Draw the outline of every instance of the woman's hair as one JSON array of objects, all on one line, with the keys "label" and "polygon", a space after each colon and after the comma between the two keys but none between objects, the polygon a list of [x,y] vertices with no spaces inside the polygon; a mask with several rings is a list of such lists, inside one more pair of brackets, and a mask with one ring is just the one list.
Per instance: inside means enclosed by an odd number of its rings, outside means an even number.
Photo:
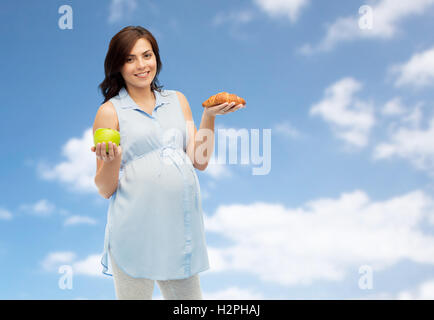
[{"label": "woman's hair", "polygon": [[157,72],[151,84],[151,90],[156,90],[160,93],[163,86],[158,86],[159,82],[157,77],[162,68],[162,64],[159,53],[159,48],[156,40],[150,31],[140,26],[129,26],[124,28],[120,31],[111,39],[104,63],[105,78],[99,86],[104,97],[104,103],[113,97],[117,95],[122,87],[125,87],[125,82],[120,72],[137,40],[141,38],[145,38],[151,43],[152,49],[156,57],[157,67]]}]

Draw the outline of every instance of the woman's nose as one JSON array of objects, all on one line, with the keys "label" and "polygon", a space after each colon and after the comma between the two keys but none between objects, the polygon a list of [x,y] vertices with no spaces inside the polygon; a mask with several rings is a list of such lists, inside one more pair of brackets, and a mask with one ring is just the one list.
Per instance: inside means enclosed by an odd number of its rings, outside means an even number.
[{"label": "woman's nose", "polygon": [[138,61],[138,67],[142,68],[143,67],[145,66],[145,62],[143,58],[140,58],[136,61]]}]

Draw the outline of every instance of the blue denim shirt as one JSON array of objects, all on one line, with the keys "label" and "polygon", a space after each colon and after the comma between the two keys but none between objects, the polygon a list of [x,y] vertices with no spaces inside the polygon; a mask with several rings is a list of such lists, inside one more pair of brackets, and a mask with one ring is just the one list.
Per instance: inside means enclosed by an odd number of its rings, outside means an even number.
[{"label": "blue denim shirt", "polygon": [[209,263],[204,228],[199,181],[191,161],[185,152],[189,137],[186,133],[186,122],[175,90],[154,91],[156,104],[151,115],[144,111],[133,101],[126,89],[122,88],[117,96],[110,99],[117,112],[121,139],[122,157],[117,189],[110,198],[105,233],[104,250],[101,262],[103,266],[103,273],[112,276],[111,267],[107,254],[111,254],[118,266],[131,277],[159,280],[184,279],[209,268]]}]

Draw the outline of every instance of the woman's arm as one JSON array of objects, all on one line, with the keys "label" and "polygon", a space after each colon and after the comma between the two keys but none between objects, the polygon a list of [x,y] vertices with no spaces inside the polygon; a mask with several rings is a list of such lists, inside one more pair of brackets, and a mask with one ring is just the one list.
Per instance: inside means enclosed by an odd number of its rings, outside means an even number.
[{"label": "woman's arm", "polygon": [[[210,116],[203,112],[199,133],[194,123],[190,106],[185,96],[180,91],[176,91],[185,117],[189,139],[189,142],[186,149],[186,152],[195,168],[202,171],[206,169],[214,147],[214,130],[215,116]],[[196,141],[197,139],[201,141]]]},{"label": "woman's arm", "polygon": [[[117,188],[121,161],[122,156],[121,147],[119,146],[118,152],[112,161],[106,161],[97,158],[97,167],[94,181],[100,195],[108,200]],[[94,135],[97,128],[110,128],[118,131],[118,121],[115,109],[111,102],[109,101],[100,106],[95,118],[93,128],[93,133]],[[96,148],[92,145],[91,151],[96,153]],[[105,153],[105,146],[104,151]]]}]

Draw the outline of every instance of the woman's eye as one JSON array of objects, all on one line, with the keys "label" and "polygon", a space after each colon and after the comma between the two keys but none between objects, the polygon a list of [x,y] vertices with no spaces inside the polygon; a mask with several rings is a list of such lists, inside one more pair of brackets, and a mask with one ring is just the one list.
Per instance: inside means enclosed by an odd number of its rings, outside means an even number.
[{"label": "woman's eye", "polygon": [[[131,58],[127,58],[127,60],[125,61],[130,62],[134,60]],[[153,54],[147,54],[144,56],[149,57],[153,56],[151,55]]]}]

